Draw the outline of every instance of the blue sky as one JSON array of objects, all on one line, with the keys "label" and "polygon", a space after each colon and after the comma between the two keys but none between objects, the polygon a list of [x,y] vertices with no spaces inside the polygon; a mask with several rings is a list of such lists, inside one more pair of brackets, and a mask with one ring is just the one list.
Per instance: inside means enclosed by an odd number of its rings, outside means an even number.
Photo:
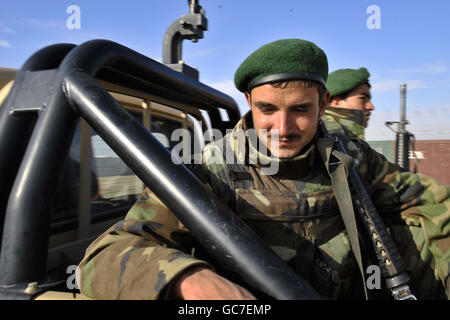
[{"label": "blue sky", "polygon": [[[200,80],[227,93],[235,99],[243,113],[248,109],[242,95],[233,87],[234,72],[246,56],[264,44],[282,38],[300,38],[313,41],[325,51],[328,57],[330,71],[342,68],[358,68],[364,66],[371,72],[373,102],[376,108],[366,134],[368,140],[394,140],[394,134],[384,126],[384,121],[395,121],[399,119],[400,83],[407,83],[407,117],[411,124],[407,128],[413,132],[418,139],[450,139],[450,1],[444,0],[413,1],[409,0],[344,0],[340,1],[324,0],[200,0],[208,20],[208,30],[197,44],[186,40],[183,45],[183,61],[200,71]],[[0,66],[18,68],[32,53],[46,45],[62,42],[79,44],[85,41],[99,38],[108,39],[123,44],[156,60],[161,62],[163,37],[167,28],[172,22],[188,12],[187,0],[106,1],[102,0],[41,1],[3,0],[0,5]],[[71,5],[78,5],[81,11],[81,28],[70,30],[65,26],[70,14],[65,11]],[[374,12],[366,12],[370,5],[379,6],[381,29],[369,29],[366,24]]]}]

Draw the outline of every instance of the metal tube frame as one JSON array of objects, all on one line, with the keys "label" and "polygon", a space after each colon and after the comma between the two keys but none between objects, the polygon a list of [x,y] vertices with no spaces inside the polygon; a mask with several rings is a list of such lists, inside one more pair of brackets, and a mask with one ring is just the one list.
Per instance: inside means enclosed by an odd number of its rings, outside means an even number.
[{"label": "metal tube frame", "polygon": [[59,66],[53,85],[56,90],[51,96],[46,110],[40,115],[11,192],[6,213],[5,228],[0,259],[0,287],[44,279],[45,272],[49,222],[50,199],[56,188],[55,177],[60,175],[62,167],[59,159],[68,153],[78,114],[90,125],[136,174],[168,207],[192,233],[208,252],[226,268],[239,274],[251,286],[277,299],[317,299],[321,298],[310,285],[301,278],[278,256],[270,249],[226,206],[211,192],[205,189],[201,183],[185,166],[172,163],[170,152],[98,84],[94,77],[103,68],[111,69],[124,77],[118,80],[129,79],[159,90],[162,95],[171,94],[178,99],[207,110],[215,110],[219,107],[228,110],[232,122],[240,114],[235,102],[226,95],[114,42],[103,40],[93,40],[78,46],[69,52]]},{"label": "metal tube frame", "polygon": [[21,107],[12,105],[15,97],[19,92],[18,87],[29,72],[56,68],[68,52],[76,46],[72,44],[57,44],[40,49],[28,59],[16,75],[14,84],[0,111],[0,182],[0,239],[2,238],[4,219],[6,212],[6,207],[12,186],[14,181],[37,119],[37,112],[13,112],[13,107]]}]

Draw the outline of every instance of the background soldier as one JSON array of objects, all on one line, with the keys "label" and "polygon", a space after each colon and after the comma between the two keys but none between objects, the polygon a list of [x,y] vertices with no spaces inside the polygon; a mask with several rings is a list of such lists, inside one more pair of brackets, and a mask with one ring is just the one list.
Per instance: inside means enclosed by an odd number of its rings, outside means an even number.
[{"label": "background soldier", "polygon": [[[296,39],[274,41],[263,46],[248,57],[235,72],[235,84],[245,95],[251,110],[236,124],[235,131],[254,129],[273,155],[262,154],[251,139],[238,139],[232,134],[206,146],[202,152],[203,165],[193,168],[198,177],[242,219],[283,259],[321,294],[331,298],[364,298],[364,293],[361,278],[336,200],[335,190],[325,165],[329,163],[335,140],[318,132],[318,123],[328,104],[330,95],[325,86],[328,73],[328,64],[326,54],[312,42]],[[181,223],[157,198],[150,190],[146,189],[124,220],[111,227],[89,246],[81,264],[81,289],[84,294],[99,299],[251,299],[265,296],[245,290],[238,275],[227,273],[214,263]],[[344,138],[344,144],[353,159],[357,170],[369,188],[373,200],[398,245],[411,279],[411,290],[420,298],[436,298],[449,293],[448,269],[450,260],[448,235],[450,231],[450,189],[429,177],[403,171],[373,150],[363,140]],[[275,160],[280,168],[274,175],[263,175],[262,169]],[[225,163],[225,154],[232,150],[236,162],[232,165]],[[247,162],[249,154],[256,155],[257,162]]]},{"label": "background soldier", "polygon": [[352,137],[356,137],[360,139],[364,139],[364,128],[367,128],[371,112],[375,109],[371,101],[370,85],[368,80],[370,75],[366,68],[360,68],[358,69],[340,69],[330,73],[326,84],[327,88],[330,92],[331,99],[328,107],[323,118],[322,118],[330,133],[339,135],[346,134]]}]

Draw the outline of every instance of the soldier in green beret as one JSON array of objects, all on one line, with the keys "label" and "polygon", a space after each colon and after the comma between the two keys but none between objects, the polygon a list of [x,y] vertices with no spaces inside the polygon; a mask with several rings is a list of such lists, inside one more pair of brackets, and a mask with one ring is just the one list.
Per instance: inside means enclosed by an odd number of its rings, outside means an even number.
[{"label": "soldier in green beret", "polygon": [[327,82],[327,88],[330,92],[330,103],[322,118],[330,133],[336,134],[340,136],[345,135],[352,137],[356,137],[360,139],[364,139],[364,129],[367,128],[371,113],[375,109],[371,101],[371,96],[369,79],[370,75],[366,68],[362,68],[356,69],[339,69],[329,74]]},{"label": "soldier in green beret", "polygon": [[[209,188],[257,233],[259,237],[322,295],[334,299],[364,299],[366,291],[351,243],[338,202],[340,186],[347,178],[344,170],[338,181],[330,179],[329,168],[331,154],[341,155],[335,148],[335,139],[323,134],[317,127],[328,105],[330,94],[326,87],[328,67],[326,54],[312,42],[298,39],[283,39],[265,45],[248,56],[235,73],[235,85],[246,97],[250,110],[237,124],[233,132],[218,141],[208,144],[203,151],[203,164],[199,167],[205,187]],[[253,299],[261,296],[246,289],[243,281],[235,276],[231,278],[196,245],[189,232],[161,201],[147,188],[129,212],[124,220],[111,227],[88,247],[81,263],[81,290],[85,295],[99,299]],[[411,291],[419,298],[444,298],[450,294],[449,268],[450,188],[427,176],[406,172],[373,150],[364,141],[343,136],[342,140],[354,162],[356,169],[367,186],[373,201],[399,250],[410,278]],[[257,142],[246,135],[244,139],[239,139],[239,132],[252,132],[257,133]],[[278,170],[269,174],[263,170],[274,164]],[[228,155],[230,150],[235,159],[227,164]],[[261,143],[269,149],[268,154],[258,147]],[[370,288],[383,294],[383,289]],[[361,245],[359,249],[364,253],[366,249]],[[379,295],[369,292],[368,297]],[[337,163],[340,169],[345,163]]]}]

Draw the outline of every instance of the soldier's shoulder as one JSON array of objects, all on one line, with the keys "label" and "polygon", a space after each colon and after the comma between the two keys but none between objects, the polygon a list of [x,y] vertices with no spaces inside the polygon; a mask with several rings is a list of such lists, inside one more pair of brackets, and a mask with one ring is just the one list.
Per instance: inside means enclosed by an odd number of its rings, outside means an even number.
[{"label": "soldier's shoulder", "polygon": [[238,129],[228,133],[224,136],[216,140],[212,141],[205,145],[202,152],[204,159],[208,159],[212,157],[224,157],[230,151],[234,153],[237,149],[241,150],[243,148],[238,148],[235,144],[245,145],[246,133],[242,129]]}]

